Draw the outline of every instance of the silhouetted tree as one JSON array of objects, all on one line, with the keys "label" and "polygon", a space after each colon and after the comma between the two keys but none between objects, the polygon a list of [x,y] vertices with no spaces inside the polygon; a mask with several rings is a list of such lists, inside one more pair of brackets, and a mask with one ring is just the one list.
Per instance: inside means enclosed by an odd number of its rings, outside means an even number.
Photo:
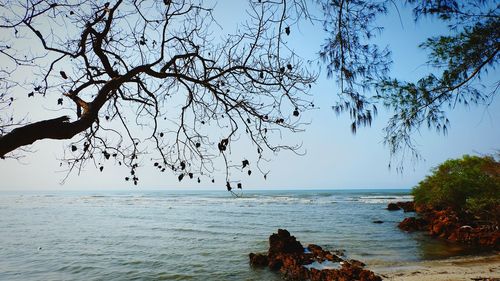
[{"label": "silhouetted tree", "polygon": [[[211,161],[220,156],[225,164],[228,190],[230,188],[229,168],[233,167],[228,157],[233,141],[246,136],[260,160],[265,150],[294,149],[298,147],[284,145],[279,138],[281,130],[298,131],[301,125],[299,113],[310,107],[307,92],[316,77],[304,68],[302,60],[291,51],[284,37],[290,35],[290,28],[300,16],[295,9],[302,3],[293,4],[253,1],[248,4],[247,17],[234,33],[223,35],[213,15],[213,8],[204,1],[189,0],[175,1],[89,1],[85,0],[41,1],[2,1],[0,17],[2,66],[0,71],[3,91],[0,97],[2,113],[31,114],[18,121],[6,115],[1,118],[0,157],[9,156],[18,149],[42,139],[71,139],[65,159],[70,164],[70,170],[79,170],[90,161],[102,172],[106,161],[129,167],[131,176],[124,178],[136,184],[139,180],[136,171],[142,158],[147,154],[152,166],[161,171],[172,170],[178,174],[178,180],[198,174],[209,174],[215,170]],[[22,105],[16,105],[19,94],[26,95],[31,104],[24,113]],[[39,112],[43,99],[50,101],[48,114]],[[244,169],[257,164],[245,160]],[[40,121],[32,120],[33,116],[43,116]]]},{"label": "silhouetted tree", "polygon": [[[348,112],[352,120],[351,129],[354,134],[359,126],[369,126],[377,112],[376,104],[383,104],[394,112],[385,130],[385,141],[392,155],[409,150],[417,157],[411,134],[425,124],[446,134],[449,122],[446,116],[446,106],[488,102],[496,95],[500,81],[496,81],[492,88],[482,88],[481,75],[497,66],[499,55],[499,5],[495,0],[464,1],[442,0],[407,0],[402,3],[412,7],[416,21],[426,17],[435,17],[449,24],[450,34],[427,39],[420,47],[429,50],[429,64],[439,70],[414,82],[401,81],[390,76],[391,50],[377,46],[372,40],[383,28],[376,24],[376,19],[401,4],[392,0],[316,0],[249,1],[246,17],[234,33],[222,35],[211,6],[197,0],[163,1],[116,1],[111,3],[85,0],[47,1],[4,1],[0,7],[0,27],[2,34],[0,77],[1,82],[0,157],[10,156],[16,150],[41,139],[71,139],[66,160],[79,171],[90,159],[102,172],[105,160],[128,166],[132,175],[126,179],[138,183],[136,172],[140,156],[148,155],[154,167],[161,171],[174,170],[180,179],[214,171],[213,160],[219,156],[223,159],[227,176],[231,167],[252,173],[250,167],[259,164],[245,159],[231,160],[227,158],[233,142],[245,135],[252,144],[260,161],[264,152],[298,148],[281,144],[281,130],[299,131],[301,113],[314,105],[308,99],[308,91],[315,78],[288,42],[297,26],[305,20],[315,23],[321,22],[327,35],[318,53],[326,67],[328,76],[338,81],[339,102],[332,107],[337,113]],[[35,114],[43,121],[32,121],[30,114],[16,120],[12,112],[22,111],[15,98],[24,93],[37,106],[42,97],[51,102],[50,109],[63,110],[65,114]],[[231,190],[232,186],[228,175],[226,188]]]}]

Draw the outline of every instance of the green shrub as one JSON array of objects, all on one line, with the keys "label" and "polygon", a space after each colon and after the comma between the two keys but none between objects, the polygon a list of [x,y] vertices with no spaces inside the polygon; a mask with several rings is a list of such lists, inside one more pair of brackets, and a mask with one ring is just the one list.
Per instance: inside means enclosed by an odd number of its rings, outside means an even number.
[{"label": "green shrub", "polygon": [[438,209],[451,207],[457,210],[468,210],[474,213],[480,213],[489,209],[495,210],[500,202],[500,162],[489,156],[482,157],[465,155],[461,158],[448,160],[432,170],[432,174],[428,176],[415,187],[413,188],[412,193],[417,204],[426,204]]}]

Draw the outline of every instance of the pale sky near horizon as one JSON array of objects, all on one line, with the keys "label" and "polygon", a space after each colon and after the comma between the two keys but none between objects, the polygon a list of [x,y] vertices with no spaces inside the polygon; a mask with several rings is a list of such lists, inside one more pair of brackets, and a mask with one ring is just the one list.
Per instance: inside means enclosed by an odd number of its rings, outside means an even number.
[{"label": "pale sky near horizon", "polygon": [[[303,133],[285,136],[288,140],[301,143],[307,154],[299,156],[287,151],[281,152],[267,165],[270,171],[266,181],[260,174],[243,179],[244,188],[253,189],[294,188],[305,189],[333,188],[337,189],[364,188],[411,188],[426,176],[431,168],[448,159],[459,157],[464,154],[482,155],[496,153],[500,148],[500,100],[498,96],[488,107],[483,106],[457,107],[448,113],[451,125],[446,137],[424,127],[414,137],[423,159],[415,163],[406,162],[403,174],[388,168],[389,150],[383,144],[383,128],[389,115],[385,110],[379,107],[379,114],[370,128],[359,129],[356,135],[350,133],[350,122],[346,115],[337,117],[330,107],[336,102],[336,88],[335,81],[326,79],[323,71],[318,82],[312,89],[313,99],[318,108],[308,113],[303,117],[312,122]],[[31,149],[35,151],[18,161],[10,159],[0,161],[1,176],[0,190],[88,190],[105,189],[138,190],[186,188],[225,190],[225,181],[219,180],[214,184],[207,181],[197,184],[195,180],[178,183],[176,174],[160,173],[148,166],[140,169],[141,179],[138,188],[124,181],[125,173],[116,167],[101,173],[90,165],[80,176],[73,174],[64,185],[59,185],[65,174],[60,171],[58,158],[62,155],[65,141],[44,141],[36,143]],[[444,27],[438,20],[426,20],[415,23],[409,10],[401,9],[401,21],[394,12],[379,21],[387,28],[377,41],[388,45],[392,51],[394,63],[392,73],[395,77],[412,80],[431,71],[425,64],[426,58],[425,53],[417,47],[427,36],[440,34]],[[314,31],[322,28],[305,26],[303,30],[294,30],[294,34],[301,42],[301,52],[310,52],[311,56],[319,50],[322,33]],[[224,18],[238,9],[237,1],[219,1],[216,12],[220,16],[223,27],[229,30],[234,27],[224,27]],[[485,78],[485,84],[500,76],[499,70],[492,70]],[[247,149],[243,146],[232,149]]]}]

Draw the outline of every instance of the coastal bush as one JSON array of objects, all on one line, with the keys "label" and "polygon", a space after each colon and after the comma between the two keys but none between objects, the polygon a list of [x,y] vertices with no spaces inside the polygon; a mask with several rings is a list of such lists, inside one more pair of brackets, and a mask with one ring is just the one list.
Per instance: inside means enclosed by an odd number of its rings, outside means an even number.
[{"label": "coastal bush", "polygon": [[448,160],[432,170],[432,174],[428,176],[415,187],[412,191],[415,203],[419,204],[423,204],[437,209],[441,209],[450,207],[459,211],[467,211],[476,215],[488,213],[493,216],[500,204],[500,162],[493,157],[489,156],[482,157],[465,155],[461,158]]}]

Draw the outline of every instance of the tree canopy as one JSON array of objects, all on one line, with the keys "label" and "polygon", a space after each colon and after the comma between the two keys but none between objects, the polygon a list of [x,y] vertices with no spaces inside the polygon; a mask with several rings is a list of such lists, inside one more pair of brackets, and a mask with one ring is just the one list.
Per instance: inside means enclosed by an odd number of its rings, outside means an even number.
[{"label": "tree canopy", "polygon": [[[5,1],[0,5],[1,57],[3,62],[0,68],[0,157],[13,157],[28,145],[43,139],[69,139],[65,158],[71,172],[91,163],[102,171],[106,162],[128,167],[131,173],[125,179],[136,184],[140,181],[135,169],[147,159],[159,172],[174,171],[180,180],[210,175],[214,170],[214,159],[223,159],[228,190],[243,185],[230,177],[230,169],[244,170],[250,175],[254,168],[265,175],[259,164],[267,151],[276,152],[282,149],[296,150],[298,146],[284,143],[281,134],[285,131],[297,132],[303,129],[302,113],[312,108],[311,87],[317,79],[316,70],[297,54],[289,42],[297,26],[306,21],[323,26],[325,42],[317,49],[328,76],[337,80],[339,101],[332,107],[337,113],[347,112],[352,119],[351,130],[370,125],[381,103],[395,113],[387,124],[385,140],[392,154],[409,150],[417,157],[411,134],[425,124],[446,134],[449,121],[446,117],[446,106],[453,108],[456,104],[487,103],[496,95],[500,81],[484,89],[480,77],[497,66],[499,55],[499,5],[495,1],[407,0],[404,4],[413,7],[415,21],[431,16],[449,24],[450,34],[428,39],[420,47],[429,51],[429,64],[439,70],[416,81],[402,81],[390,76],[391,54],[388,48],[371,42],[383,29],[376,20],[399,6],[392,0],[320,0],[309,2],[301,0],[249,1],[245,16],[233,33],[224,34],[214,13],[215,5],[193,0],[90,1],[86,0],[31,1]],[[250,143],[255,154],[253,158],[232,159],[231,146],[236,140]],[[47,109],[45,113],[31,112],[35,107]],[[27,101],[18,98],[26,94]]]},{"label": "tree canopy", "polygon": [[[91,160],[102,171],[104,161],[110,161],[130,167],[130,180],[136,184],[139,179],[135,172],[141,155],[148,154],[153,166],[161,171],[172,170],[177,173],[179,181],[186,176],[209,174],[213,171],[212,159],[221,156],[224,160],[226,171],[235,163],[227,159],[232,142],[245,136],[253,145],[259,161],[264,150],[295,149],[274,140],[281,130],[300,131],[300,113],[311,106],[307,94],[316,77],[306,70],[301,59],[288,49],[285,37],[289,35],[287,23],[295,20],[284,5],[269,3],[250,3],[246,21],[232,34],[225,35],[219,41],[212,7],[200,1],[108,1],[29,1],[25,3],[11,1],[2,6],[1,28],[8,32],[0,53],[10,61],[3,67],[3,87],[17,90],[2,94],[5,114],[10,106],[16,110],[16,93],[22,89],[28,90],[24,94],[34,100],[40,98],[52,99],[55,109],[64,108],[75,113],[35,122],[2,116],[0,156],[42,139],[72,139],[67,157],[72,169],[79,169]],[[25,85],[11,78],[28,70],[36,75]],[[241,158],[238,167],[249,169],[249,161]],[[227,177],[227,189],[232,190],[231,182]]]},{"label": "tree canopy", "polygon": [[429,0],[422,1],[408,0],[403,2],[412,7],[415,21],[420,21],[427,17],[440,20],[447,24],[449,33],[427,39],[419,47],[428,53],[427,64],[433,68],[431,73],[415,81],[402,81],[389,72],[392,61],[389,49],[378,46],[371,41],[384,28],[377,25],[377,18],[388,13],[391,7],[397,9],[395,2],[390,0],[364,1],[336,0],[338,1],[321,1],[325,16],[324,25],[329,34],[319,53],[327,67],[328,75],[336,78],[339,84],[340,101],[333,108],[338,112],[348,112],[353,122],[351,126],[353,133],[360,126],[370,125],[377,110],[376,105],[381,104],[388,108],[393,114],[386,126],[384,140],[392,154],[410,152],[418,158],[419,154],[413,142],[413,133],[425,126],[446,134],[450,123],[446,113],[448,109],[452,110],[458,105],[482,104],[487,106],[497,94],[500,83],[498,78],[489,86],[481,82],[481,78],[498,65],[500,45],[500,4],[496,1],[483,0],[477,1]]},{"label": "tree canopy", "polygon": [[482,157],[466,155],[459,159],[451,159],[446,161],[433,169],[432,174],[428,176],[415,187],[412,192],[415,202],[419,204],[425,204],[437,208],[446,208],[450,207],[457,210],[468,210],[478,214],[489,212],[495,215],[500,201],[500,163],[491,156]]}]

